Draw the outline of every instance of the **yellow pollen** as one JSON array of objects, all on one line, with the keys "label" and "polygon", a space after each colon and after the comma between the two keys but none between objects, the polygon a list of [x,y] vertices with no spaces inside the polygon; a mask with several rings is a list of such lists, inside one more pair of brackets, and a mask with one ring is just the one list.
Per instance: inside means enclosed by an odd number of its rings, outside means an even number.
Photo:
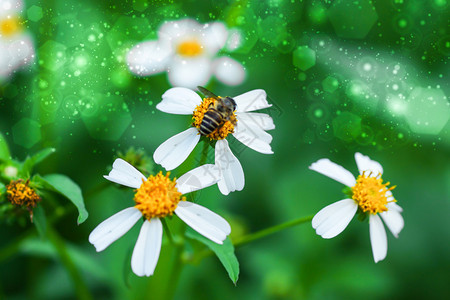
[{"label": "yellow pollen", "polygon": [[177,53],[183,56],[196,56],[200,55],[203,51],[203,49],[202,45],[195,40],[189,40],[183,42],[178,45],[177,49]]},{"label": "yellow pollen", "polygon": [[6,187],[7,191],[7,197],[10,202],[15,205],[20,206],[25,206],[30,209],[36,206],[37,202],[41,201],[40,196],[36,193],[34,189],[29,186],[29,180],[25,181],[19,179],[17,180],[12,180]]},{"label": "yellow pollen", "polygon": [[[212,140],[218,140],[225,139],[229,134],[234,132],[234,125],[232,121],[236,122],[236,117],[234,111],[231,119],[224,122],[224,124],[206,136],[207,137]],[[216,101],[218,101],[213,98],[204,98],[201,104],[197,106],[193,114],[193,126],[199,129],[202,122],[205,114],[208,110],[211,105]]]},{"label": "yellow pollen", "polygon": [[15,17],[11,18],[5,19],[4,20],[0,20],[0,36],[7,36],[5,37],[11,36],[21,31],[21,26],[19,18]]},{"label": "yellow pollen", "polygon": [[352,187],[352,197],[358,205],[362,210],[364,212],[368,212],[372,214],[380,213],[388,210],[386,206],[388,202],[396,202],[396,199],[389,201],[387,199],[386,192],[394,189],[397,186],[394,186],[387,188],[390,184],[390,182],[383,183],[381,176],[373,177],[367,176],[364,171],[363,174],[358,176],[356,181],[356,185]]},{"label": "yellow pollen", "polygon": [[144,217],[148,220],[154,217],[164,217],[168,215],[172,215],[174,210],[175,210],[179,201],[185,201],[185,197],[180,197],[183,195],[176,189],[176,177],[172,181],[169,177],[170,173],[169,171],[166,176],[162,175],[161,171],[155,176],[151,175],[146,181],[143,181],[142,185],[138,188],[134,197],[135,207],[141,211]]}]

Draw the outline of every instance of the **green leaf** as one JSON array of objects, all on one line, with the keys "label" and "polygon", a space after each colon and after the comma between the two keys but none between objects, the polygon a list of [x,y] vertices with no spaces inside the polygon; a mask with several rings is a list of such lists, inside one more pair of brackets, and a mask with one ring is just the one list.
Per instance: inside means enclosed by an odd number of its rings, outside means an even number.
[{"label": "green leaf", "polygon": [[38,152],[32,156],[31,157],[27,157],[23,164],[22,169],[22,173],[26,176],[28,177],[31,173],[32,169],[35,165],[39,163],[49,156],[51,154],[55,152],[55,148],[47,148]]},{"label": "green leaf", "polygon": [[217,244],[199,234],[190,228],[186,232],[186,236],[190,238],[194,239],[202,243],[215,253],[226,270],[230,278],[236,286],[239,275],[239,263],[236,256],[235,257],[234,247],[228,236],[222,245]]},{"label": "green leaf", "polygon": [[70,200],[74,204],[78,210],[79,215],[77,222],[78,225],[82,223],[87,219],[88,215],[84,202],[81,190],[78,185],[74,182],[68,177],[64,175],[60,174],[50,174],[42,177],[37,175],[33,179],[36,183],[41,184],[45,188],[58,193],[64,196]]},{"label": "green leaf", "polygon": [[[68,253],[77,267],[85,272],[93,275],[100,280],[106,280],[111,279],[110,275],[100,263],[92,254],[89,248],[87,249],[75,246],[67,242],[66,244]],[[31,237],[22,241],[19,247],[21,253],[27,255],[34,257],[40,257],[58,260],[59,258],[57,250],[55,249],[55,245],[39,238]]]},{"label": "green leaf", "polygon": [[33,223],[35,226],[40,236],[43,238],[46,236],[47,226],[46,218],[44,210],[41,205],[37,205],[33,210]]},{"label": "green leaf", "polygon": [[0,132],[0,161],[6,161],[10,159],[10,153],[8,145],[3,135]]}]

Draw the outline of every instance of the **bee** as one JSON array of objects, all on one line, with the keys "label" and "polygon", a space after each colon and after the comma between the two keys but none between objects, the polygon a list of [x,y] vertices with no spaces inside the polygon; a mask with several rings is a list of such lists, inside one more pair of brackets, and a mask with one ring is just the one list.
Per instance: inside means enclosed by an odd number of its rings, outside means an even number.
[{"label": "bee", "polygon": [[208,109],[205,113],[200,126],[199,130],[200,134],[206,136],[211,133],[215,130],[222,127],[226,121],[230,121],[234,125],[236,125],[236,119],[233,113],[236,109],[236,103],[234,99],[230,97],[220,97],[203,87],[198,86],[199,91],[206,97],[215,99],[209,106]]}]

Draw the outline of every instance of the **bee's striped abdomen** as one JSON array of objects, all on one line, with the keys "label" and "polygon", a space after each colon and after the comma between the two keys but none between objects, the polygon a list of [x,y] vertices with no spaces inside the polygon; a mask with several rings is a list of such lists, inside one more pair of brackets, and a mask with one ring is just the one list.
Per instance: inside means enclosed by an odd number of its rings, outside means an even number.
[{"label": "bee's striped abdomen", "polygon": [[222,117],[220,113],[213,109],[210,109],[205,113],[201,124],[200,123],[199,133],[206,136],[221,126],[223,122]]}]

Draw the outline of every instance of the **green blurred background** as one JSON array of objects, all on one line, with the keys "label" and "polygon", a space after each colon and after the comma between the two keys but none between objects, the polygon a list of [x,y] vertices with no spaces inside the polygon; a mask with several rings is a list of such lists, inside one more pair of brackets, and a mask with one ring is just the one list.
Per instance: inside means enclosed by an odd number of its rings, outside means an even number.
[{"label": "green blurred background", "polygon": [[[45,147],[55,147],[58,151],[36,169],[40,174],[59,173],[68,175],[81,186],[90,216],[86,222],[77,227],[75,210],[53,225],[68,243],[70,254],[95,299],[157,299],[167,289],[175,289],[176,299],[356,299],[447,299],[450,294],[450,164],[449,105],[450,3],[446,0],[322,1],[276,0],[256,1],[146,1],[28,0],[23,15],[26,25],[35,40],[36,62],[0,85],[0,131],[5,135],[16,158],[21,159]],[[237,140],[229,140],[244,168],[246,183],[244,190],[223,197],[215,186],[200,192],[199,203],[226,217],[232,225],[232,237],[265,228],[296,218],[314,214],[325,206],[343,198],[342,185],[307,169],[313,161],[326,157],[357,173],[353,153],[361,152],[380,162],[385,170],[384,178],[397,186],[393,194],[404,209],[405,227],[397,240],[388,232],[388,254],[385,260],[375,264],[372,257],[367,224],[354,220],[342,234],[331,240],[321,239],[307,223],[236,249],[241,271],[237,287],[233,285],[216,257],[207,257],[198,264],[184,266],[178,284],[169,278],[173,249],[165,242],[154,277],[140,278],[129,272],[130,257],[139,231],[137,226],[102,253],[96,253],[87,237],[96,225],[120,209],[131,205],[132,191],[119,188],[103,179],[118,152],[125,152],[131,145],[150,154],[165,140],[189,126],[189,117],[164,114],[154,108],[169,87],[165,73],[140,79],[127,71],[124,59],[128,49],[139,42],[156,38],[156,32],[162,21],[193,17],[201,23],[217,20],[241,31],[243,44],[229,55],[245,65],[248,79],[238,87],[227,87],[212,79],[207,87],[216,94],[234,96],[255,88],[264,88],[274,106],[266,111],[274,118],[276,129],[272,131],[274,155],[264,155],[243,147]],[[73,284],[54,249],[44,240],[34,236],[17,246],[17,252],[0,261],[0,299],[74,299],[75,295]],[[0,234],[0,246],[5,247],[27,228],[5,227]],[[173,172],[177,177],[190,168],[189,161]]]}]

